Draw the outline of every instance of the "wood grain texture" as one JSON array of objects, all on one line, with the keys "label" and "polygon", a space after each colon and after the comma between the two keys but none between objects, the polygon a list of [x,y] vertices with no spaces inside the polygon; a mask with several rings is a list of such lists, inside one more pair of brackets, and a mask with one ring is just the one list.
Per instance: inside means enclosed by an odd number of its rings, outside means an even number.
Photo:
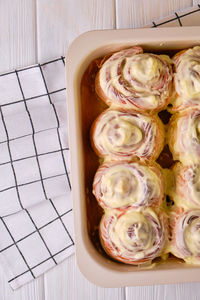
[{"label": "wood grain texture", "polygon": [[110,29],[115,27],[115,9],[114,0],[100,0],[102,1],[92,0],[83,1],[81,0],[60,0],[58,5],[58,0],[45,1],[47,0],[37,0],[37,13],[38,35],[38,55],[39,61],[44,61],[58,56],[65,55],[68,47],[75,38],[82,33],[90,30],[99,29]]},{"label": "wood grain texture", "polygon": [[14,68],[21,67],[35,63],[37,59],[36,27],[36,11],[35,0],[7,0],[5,1],[1,0],[0,3],[0,69],[0,73]]},{"label": "wood grain texture", "polygon": [[146,287],[140,287],[126,288],[126,300],[162,300],[195,300],[199,300],[200,298],[200,284],[198,283],[186,283],[184,284],[165,285],[161,285]]},{"label": "wood grain texture", "polygon": [[[56,299],[63,300],[67,299],[72,300],[112,300],[110,299],[117,300],[125,300],[124,292],[125,293],[124,289],[113,289],[97,287],[91,283],[81,274],[76,265],[74,254],[64,262],[55,268],[49,271],[45,276],[45,300],[52,300]],[[60,296],[58,299],[58,295]]]},{"label": "wood grain texture", "polygon": [[44,287],[44,281],[43,276],[42,276],[31,282],[27,284],[21,288],[15,291],[12,290],[9,285],[5,277],[3,270],[0,267],[0,300],[45,300]]},{"label": "wood grain texture", "polygon": [[133,0],[135,1],[129,0],[116,0],[116,26],[119,30],[119,28],[134,28],[141,27],[145,25],[149,24],[153,21],[160,19],[165,16],[169,15],[179,10],[193,5],[193,0],[167,0],[169,1],[161,0]]}]

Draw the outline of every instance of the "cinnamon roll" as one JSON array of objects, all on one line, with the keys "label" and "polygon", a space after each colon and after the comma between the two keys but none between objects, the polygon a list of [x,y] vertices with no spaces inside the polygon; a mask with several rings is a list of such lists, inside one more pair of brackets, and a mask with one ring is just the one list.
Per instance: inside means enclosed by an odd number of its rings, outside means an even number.
[{"label": "cinnamon roll", "polygon": [[194,163],[198,163],[200,158],[200,110],[194,109],[196,110],[188,110],[174,115],[171,119],[169,127],[168,138],[168,143],[171,151],[173,155],[174,160],[178,160],[184,164],[189,165]]},{"label": "cinnamon roll", "polygon": [[101,67],[97,75],[95,85],[97,93],[102,100],[106,102],[107,105],[111,105],[119,106],[125,109],[132,109],[145,111],[161,111],[167,104],[171,95],[172,79],[172,71],[170,58],[166,55],[159,55],[148,53],[143,53],[142,47],[136,46],[128,49],[125,49],[115,53],[106,60]]},{"label": "cinnamon roll", "polygon": [[176,256],[183,259],[188,263],[193,264],[200,264],[200,210],[193,210],[185,211],[179,209],[178,211],[173,213],[172,218],[172,241],[171,252]]},{"label": "cinnamon roll", "polygon": [[101,243],[107,254],[116,260],[128,264],[133,264],[138,265],[147,262],[151,262],[155,258],[161,255],[167,239],[167,219],[164,214],[157,215],[152,209],[149,208],[142,211],[138,211],[133,209],[121,212],[120,214],[115,214],[112,209],[106,212],[101,221],[99,231]]},{"label": "cinnamon roll", "polygon": [[174,76],[175,90],[176,94],[172,102],[173,106],[172,111],[179,111],[189,107],[200,107],[200,45],[195,47],[179,52],[174,56],[173,61],[175,65],[176,72]]},{"label": "cinnamon roll", "polygon": [[93,192],[97,200],[101,206],[105,209],[115,209],[122,210],[132,208],[147,207],[149,206],[160,205],[162,201],[164,191],[162,174],[158,166],[154,165],[146,165],[142,163],[138,162],[130,162],[132,163],[124,162],[107,162],[100,166],[94,178],[93,187]]},{"label": "cinnamon roll", "polygon": [[155,116],[151,117],[145,114],[141,114],[137,112],[126,112],[122,110],[118,110],[108,109],[99,116],[94,123],[91,130],[91,137],[92,145],[98,156],[103,157],[107,156],[115,160],[129,160],[136,157],[142,160],[154,160],[159,156],[164,144],[164,130],[163,125],[159,118]]},{"label": "cinnamon roll", "polygon": [[181,163],[177,163],[173,169],[174,173],[175,184],[174,187],[174,191],[172,192],[173,198],[176,204],[177,205],[181,207],[190,208],[200,208],[200,163],[187,166],[183,166]]}]

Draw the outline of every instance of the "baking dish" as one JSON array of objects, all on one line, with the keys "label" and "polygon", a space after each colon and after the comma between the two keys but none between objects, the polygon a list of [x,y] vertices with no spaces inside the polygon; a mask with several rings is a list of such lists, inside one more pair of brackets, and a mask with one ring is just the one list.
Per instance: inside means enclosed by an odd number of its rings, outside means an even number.
[{"label": "baking dish", "polygon": [[[94,59],[114,51],[134,45],[139,45],[151,52],[163,52],[172,53],[175,51],[200,44],[200,27],[184,27],[180,28],[163,28],[141,29],[117,30],[92,31],[83,34],[76,39],[70,47],[66,57],[67,87],[67,98],[69,129],[69,137],[71,156],[71,170],[74,217],[76,252],[77,263],[81,271],[87,279],[94,283],[103,287],[115,287],[160,284],[194,281],[200,281],[200,268],[195,266],[190,266],[174,258],[168,259],[167,261],[156,264],[153,268],[137,267],[114,262],[97,250],[89,234],[88,205],[88,194],[91,198],[90,183],[93,177],[93,171],[98,165],[90,147],[89,134],[88,134],[92,119],[97,115],[97,109],[95,112],[95,103],[88,102],[83,108],[81,101],[81,79],[87,67]],[[89,213],[95,217],[96,212],[93,206]]]}]

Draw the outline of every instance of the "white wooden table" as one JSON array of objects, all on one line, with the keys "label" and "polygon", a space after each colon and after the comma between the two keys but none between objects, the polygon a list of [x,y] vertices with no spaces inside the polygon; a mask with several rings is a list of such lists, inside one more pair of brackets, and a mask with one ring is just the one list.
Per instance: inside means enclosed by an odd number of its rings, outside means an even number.
[{"label": "white wooden table", "polygon": [[[69,45],[75,37],[85,31],[96,29],[128,28],[139,27],[183,8],[200,3],[200,1],[184,0],[0,0],[0,73],[10,69],[24,66],[48,60],[65,54]],[[81,274],[76,265],[74,255],[67,259],[67,260],[39,278],[14,292],[10,288],[5,278],[2,270],[0,270],[0,300],[16,299],[25,300],[105,300],[163,300],[167,299],[174,300],[188,300],[200,299],[200,283],[195,283],[142,287],[107,289],[101,288],[94,285],[87,281]]]}]

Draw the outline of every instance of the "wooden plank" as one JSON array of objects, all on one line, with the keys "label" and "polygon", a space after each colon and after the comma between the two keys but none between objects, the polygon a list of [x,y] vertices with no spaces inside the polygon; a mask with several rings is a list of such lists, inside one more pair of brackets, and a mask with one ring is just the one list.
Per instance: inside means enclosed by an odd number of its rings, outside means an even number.
[{"label": "wooden plank", "polygon": [[152,22],[152,20],[157,20],[163,17],[171,14],[178,10],[194,5],[192,0],[170,0],[166,1],[154,0],[149,1],[145,0],[116,0],[116,28],[132,28],[141,27]]},{"label": "wooden plank", "polygon": [[100,0],[102,1],[90,0],[85,1],[77,0],[72,1],[70,0],[62,0],[58,1],[54,0],[50,1],[42,0],[37,0],[37,13],[38,35],[38,55],[39,61],[43,61],[54,58],[58,56],[65,55],[67,49],[71,42],[80,34],[87,31],[97,29],[107,29],[114,28],[115,24],[115,19],[114,15],[115,9],[114,0]]},{"label": "wooden plank", "polygon": [[35,4],[35,0],[7,0],[5,1],[0,1],[0,64],[0,72],[7,71],[11,69],[24,66],[35,63],[37,59],[36,44],[36,28],[35,24],[36,14],[35,16],[36,9]]},{"label": "wooden plank", "polygon": [[[38,55],[39,61],[45,61],[61,55],[64,55],[69,45],[77,36],[86,31],[96,29],[115,28],[115,4],[113,0],[104,0],[100,1],[92,0],[85,1],[77,0],[63,0],[59,1],[53,0],[48,2],[45,0],[38,0],[37,5],[38,43]],[[55,268],[45,274],[45,300],[64,299],[78,299],[96,300],[113,299],[120,300],[124,299],[124,289],[105,289],[97,287],[86,280],[80,273],[76,265],[74,256],[72,256]]]},{"label": "wooden plank", "polygon": [[44,283],[43,276],[40,277],[22,287],[15,291],[12,290],[8,284],[8,283],[4,275],[4,273],[2,269],[0,269],[0,299],[3,300],[43,300],[45,299],[44,290]]},{"label": "wooden plank", "polygon": [[188,283],[184,284],[176,284],[170,285],[150,286],[127,288],[126,291],[126,299],[129,300],[136,300],[140,299],[145,300],[169,300],[167,299],[174,300],[196,300],[200,299],[200,284],[198,283]]},{"label": "wooden plank", "polygon": [[[16,68],[26,66],[37,62],[36,35],[36,5],[35,0],[7,0],[5,1],[0,1],[0,73]],[[9,285],[4,274],[4,272],[0,267],[0,300],[44,300],[44,283],[43,276],[29,283],[16,291],[12,290]]]},{"label": "wooden plank", "polygon": [[45,299],[44,282],[43,276],[42,276],[38,278],[34,280],[34,281],[27,284],[23,287],[15,292],[13,292],[13,296],[15,296],[10,299],[15,300],[43,300]]},{"label": "wooden plank", "polygon": [[75,300],[108,300],[112,299],[117,300],[125,299],[124,294],[124,289],[117,289],[104,288],[98,287],[92,284],[83,276],[75,265],[76,264],[74,255],[68,258],[68,259],[58,266],[50,271],[45,275],[45,296],[46,296],[45,300],[52,300],[57,299],[62,300],[66,299]]}]

